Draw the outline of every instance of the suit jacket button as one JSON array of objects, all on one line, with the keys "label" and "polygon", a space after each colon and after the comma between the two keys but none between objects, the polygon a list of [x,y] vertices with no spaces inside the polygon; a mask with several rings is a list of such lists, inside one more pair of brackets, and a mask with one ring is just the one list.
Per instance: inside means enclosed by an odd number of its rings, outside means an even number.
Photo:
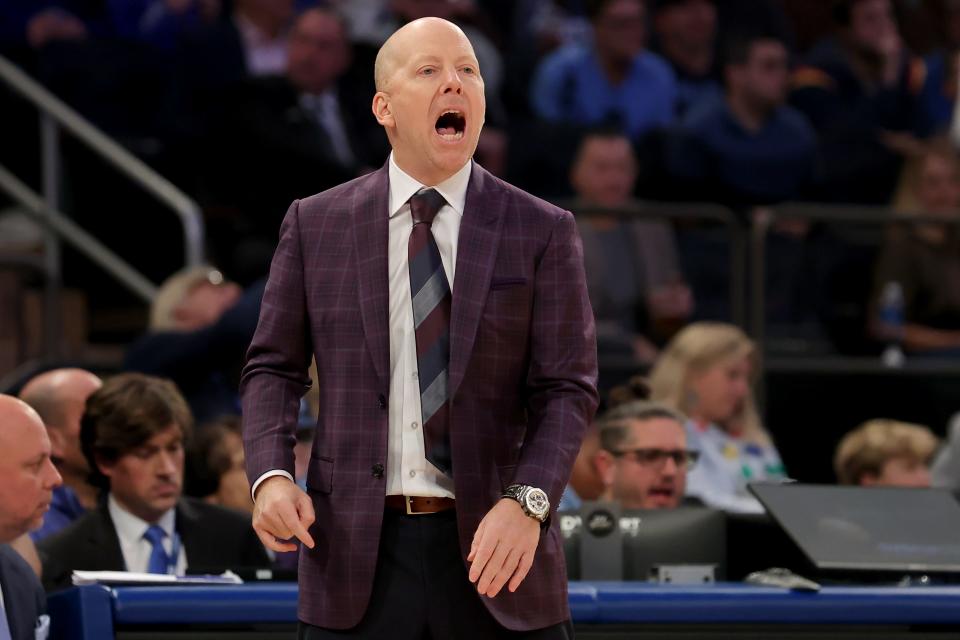
[{"label": "suit jacket button", "polygon": [[379,394],[378,397],[378,407],[381,409],[386,409],[387,407],[387,403],[386,398],[383,394]]},{"label": "suit jacket button", "polygon": [[379,479],[383,477],[384,473],[384,468],[383,464],[377,463],[372,466],[372,476]]}]

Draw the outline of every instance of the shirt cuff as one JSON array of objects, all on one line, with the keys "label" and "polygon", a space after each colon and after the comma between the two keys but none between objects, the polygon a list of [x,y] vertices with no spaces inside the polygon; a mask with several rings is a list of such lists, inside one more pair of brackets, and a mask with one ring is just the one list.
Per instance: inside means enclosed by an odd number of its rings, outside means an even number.
[{"label": "shirt cuff", "polygon": [[295,482],[291,474],[283,470],[271,470],[261,475],[254,483],[251,489],[251,498],[255,501],[256,492],[259,486],[267,479],[274,476],[282,476],[288,478],[291,482]]}]

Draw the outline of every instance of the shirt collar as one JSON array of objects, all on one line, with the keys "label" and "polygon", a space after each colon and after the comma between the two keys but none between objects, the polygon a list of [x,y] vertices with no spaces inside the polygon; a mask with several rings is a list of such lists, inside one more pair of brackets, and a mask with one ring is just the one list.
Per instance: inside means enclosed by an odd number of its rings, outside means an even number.
[{"label": "shirt collar", "polygon": [[466,195],[472,168],[472,161],[468,161],[460,170],[444,181],[436,185],[424,185],[403,171],[396,163],[392,151],[389,160],[389,182],[390,186],[389,201],[389,216],[394,217],[413,194],[426,187],[431,187],[437,190],[444,198],[449,206],[462,216],[464,210]]},{"label": "shirt collar", "polygon": [[[115,527],[118,537],[122,541],[128,541],[135,542],[140,540],[151,524],[130,513],[118,503],[111,492],[108,496],[108,510]],[[168,537],[172,537],[175,529],[175,509],[170,509],[160,517],[156,523],[165,531]]]}]

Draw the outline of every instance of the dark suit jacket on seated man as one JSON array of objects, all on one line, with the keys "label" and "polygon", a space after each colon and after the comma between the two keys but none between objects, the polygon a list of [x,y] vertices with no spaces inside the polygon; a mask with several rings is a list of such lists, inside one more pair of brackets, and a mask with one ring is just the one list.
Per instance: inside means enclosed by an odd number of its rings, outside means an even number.
[{"label": "dark suit jacket on seated man", "polygon": [[[548,517],[560,499],[586,426],[596,407],[596,343],[574,217],[495,178],[471,160],[484,119],[483,81],[469,41],[457,27],[435,17],[408,23],[388,40],[378,55],[373,110],[394,148],[390,161],[377,172],[293,204],[284,221],[242,383],[247,469],[255,495],[254,527],[268,548],[291,550],[290,537],[301,539],[299,616],[302,637],[420,638],[567,637],[571,634],[563,554],[556,520]],[[312,354],[316,356],[321,409],[304,493],[292,481],[298,403],[309,383],[306,370]]]},{"label": "dark suit jacket on seated man", "polygon": [[103,387],[89,398],[81,427],[81,442],[92,469],[96,469],[95,480],[108,492],[96,510],[89,512],[66,529],[38,544],[45,586],[49,589],[70,586],[72,570],[122,570],[183,575],[187,571],[218,572],[231,568],[269,565],[266,553],[249,528],[249,519],[243,514],[181,497],[184,456],[183,442],[192,428],[192,419],[184,400],[171,382],[139,374],[122,374],[106,381]]}]

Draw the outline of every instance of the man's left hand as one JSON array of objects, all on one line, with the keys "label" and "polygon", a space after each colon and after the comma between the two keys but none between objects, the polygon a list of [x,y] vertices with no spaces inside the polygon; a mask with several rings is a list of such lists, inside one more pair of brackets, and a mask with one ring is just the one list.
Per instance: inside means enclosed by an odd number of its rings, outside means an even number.
[{"label": "man's left hand", "polygon": [[512,499],[503,498],[493,507],[482,520],[474,536],[470,552],[467,559],[471,564],[469,575],[470,581],[477,584],[478,593],[494,598],[509,579],[508,589],[511,593],[517,590],[531,568],[541,532],[540,522],[525,514],[519,503]]}]

